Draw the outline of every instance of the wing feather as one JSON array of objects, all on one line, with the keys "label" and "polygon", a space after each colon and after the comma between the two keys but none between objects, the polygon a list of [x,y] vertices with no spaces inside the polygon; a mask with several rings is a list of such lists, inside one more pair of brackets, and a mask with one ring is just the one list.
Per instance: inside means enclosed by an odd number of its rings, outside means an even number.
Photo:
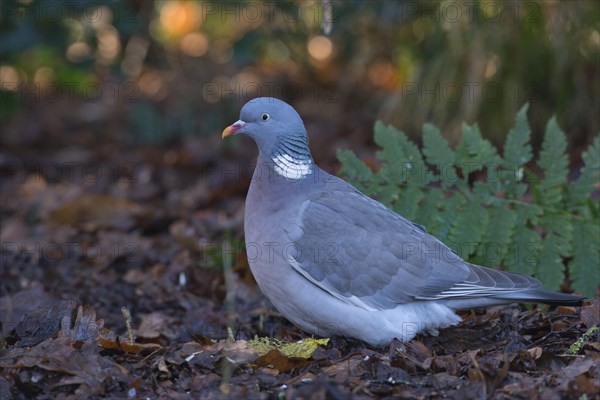
[{"label": "wing feather", "polygon": [[529,277],[494,270],[466,263],[448,247],[434,237],[426,233],[424,228],[405,219],[381,204],[357,191],[334,190],[312,194],[303,202],[298,213],[293,219],[284,222],[284,230],[289,241],[294,244],[294,250],[288,253],[289,262],[296,271],[312,283],[339,299],[366,309],[386,309],[415,300],[434,300],[468,298],[497,295],[527,290],[540,287],[539,281]]}]

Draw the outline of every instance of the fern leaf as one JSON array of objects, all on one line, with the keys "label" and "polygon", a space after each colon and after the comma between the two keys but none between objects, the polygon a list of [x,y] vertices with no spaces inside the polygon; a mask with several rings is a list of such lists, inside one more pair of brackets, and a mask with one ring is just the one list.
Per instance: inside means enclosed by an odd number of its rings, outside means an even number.
[{"label": "fern leaf", "polygon": [[340,161],[342,166],[339,172],[339,174],[346,177],[361,191],[369,192],[368,187],[373,178],[373,173],[369,167],[362,161],[350,150],[339,150],[337,153],[337,157]]},{"label": "fern leaf", "polygon": [[542,239],[540,235],[533,230],[517,227],[512,242],[509,247],[504,263],[509,271],[533,276],[541,250],[541,243]]},{"label": "fern leaf", "polygon": [[448,142],[442,135],[438,128],[431,124],[427,123],[423,125],[423,153],[428,163],[433,166],[437,167],[439,175],[439,179],[445,187],[450,187],[456,182],[457,178],[456,170],[454,165],[455,157],[455,153],[450,147]]},{"label": "fern leaf", "polygon": [[532,157],[532,148],[530,144],[531,130],[527,118],[527,112],[530,104],[526,104],[516,113],[515,123],[515,127],[510,130],[507,136],[504,148],[504,164],[508,169],[516,171],[523,165],[530,161]]},{"label": "fern leaf", "polygon": [[504,262],[509,271],[530,275],[534,275],[537,260],[538,260],[541,248],[541,236],[532,229],[539,223],[539,218],[542,214],[542,210],[539,206],[522,204],[520,207],[515,208],[513,212],[515,216],[515,232],[507,252]]},{"label": "fern leaf", "polygon": [[478,181],[473,184],[472,195],[472,201],[477,201],[481,204],[487,206],[494,204],[497,206],[501,205],[503,199],[496,197],[496,193],[499,189],[497,186],[496,182],[484,181]]},{"label": "fern leaf", "polygon": [[564,269],[563,257],[571,256],[572,252],[571,242],[572,238],[573,228],[571,220],[571,214],[563,213],[548,213],[541,216],[540,223],[546,233],[542,241],[542,246],[536,270],[536,276],[540,277],[544,285],[548,289],[557,290],[564,279]]},{"label": "fern leaf", "polygon": [[438,213],[438,217],[431,226],[431,233],[440,240],[448,245],[450,231],[457,216],[465,206],[465,201],[461,196],[456,195],[443,199],[442,210]]},{"label": "fern leaf", "polygon": [[499,171],[498,180],[508,197],[519,198],[526,192],[527,186],[521,182],[525,174],[524,165],[532,159],[532,147],[530,143],[531,135],[531,130],[527,118],[527,112],[530,105],[526,104],[517,112],[515,120],[515,127],[510,130],[507,136],[504,147],[504,158],[502,162],[502,170]]},{"label": "fern leaf", "polygon": [[564,265],[561,256],[555,248],[556,243],[561,239],[555,233],[549,233],[544,237],[538,262],[535,275],[542,281],[543,287],[549,290],[558,290],[564,279]]},{"label": "fern leaf", "polygon": [[385,125],[380,121],[376,121],[374,130],[375,130],[374,140],[382,149],[376,153],[377,157],[386,164],[379,173],[391,182],[398,183],[403,183],[410,179],[417,179],[419,183],[426,184],[423,161],[421,154],[417,146],[411,141],[406,136],[403,132],[390,125]]},{"label": "fern leaf", "polygon": [[600,136],[596,136],[593,142],[587,150],[582,155],[584,165],[581,171],[579,178],[570,185],[569,190],[569,203],[573,206],[582,204],[589,200],[591,194],[600,182]]},{"label": "fern leaf", "polygon": [[473,203],[460,210],[453,222],[450,234],[450,241],[449,246],[458,253],[461,257],[466,258],[475,252],[478,245],[481,241],[483,234],[487,227],[489,216],[487,209],[478,204]]},{"label": "fern leaf", "polygon": [[517,208],[517,215],[519,220],[519,216],[526,227],[528,222],[532,228],[538,225],[541,217],[543,213],[543,209],[538,205],[534,204],[520,203],[521,207]]},{"label": "fern leaf", "polygon": [[514,232],[517,216],[515,212],[504,207],[500,206],[489,209],[490,218],[486,230],[483,235],[482,241],[477,250],[476,262],[482,265],[493,267],[500,265],[505,257]]},{"label": "fern leaf", "polygon": [[375,188],[371,190],[371,194],[376,196],[378,200],[386,205],[391,208],[393,208],[395,203],[397,202],[400,196],[400,187],[395,183],[389,182],[385,176],[379,176],[380,180],[380,184]]},{"label": "fern leaf", "polygon": [[487,140],[482,138],[479,128],[476,124],[472,126],[463,123],[462,132],[462,142],[456,147],[456,158],[455,162],[463,171],[463,175],[467,178],[470,173],[477,171],[481,171],[489,165],[498,165],[500,160],[496,148]]},{"label": "fern leaf", "polygon": [[540,226],[548,233],[555,233],[558,238],[555,243],[555,249],[561,256],[568,257],[572,255],[572,250],[573,218],[572,214],[565,212],[559,213],[545,213],[540,219]]},{"label": "fern leaf", "polygon": [[567,181],[568,167],[568,158],[566,153],[567,147],[566,137],[558,125],[555,116],[548,121],[540,155],[539,166],[542,168],[544,175],[539,185],[540,198],[540,202],[546,206],[557,207],[563,199],[563,188]]},{"label": "fern leaf", "polygon": [[435,229],[434,227],[438,225],[441,219],[439,214],[442,207],[442,203],[445,199],[444,192],[438,188],[431,188],[426,195],[417,209],[415,217],[415,222],[424,226],[431,232]]},{"label": "fern leaf", "polygon": [[572,285],[575,290],[591,297],[595,295],[597,289],[600,284],[600,225],[591,221],[587,221],[576,226],[573,233],[573,257],[569,265],[570,275],[573,281]]},{"label": "fern leaf", "polygon": [[400,192],[398,200],[392,206],[394,210],[402,215],[406,218],[410,220],[414,220],[416,212],[422,199],[424,198],[424,194],[422,188],[416,185],[410,185]]}]

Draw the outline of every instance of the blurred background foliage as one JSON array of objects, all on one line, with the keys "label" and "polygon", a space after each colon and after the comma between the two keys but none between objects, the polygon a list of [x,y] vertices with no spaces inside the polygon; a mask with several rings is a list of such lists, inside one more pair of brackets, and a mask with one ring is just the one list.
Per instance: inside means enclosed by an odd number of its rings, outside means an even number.
[{"label": "blurred background foliage", "polygon": [[433,122],[453,144],[457,142],[462,121],[480,123],[483,135],[496,144],[503,143],[518,108],[529,101],[534,147],[539,147],[545,122],[554,113],[567,134],[573,163],[600,128],[600,3],[596,1],[490,1],[486,0],[402,1],[341,1],[317,0],[285,2],[242,1],[238,2],[70,0],[3,0],[1,7],[0,68],[2,144],[34,143],[48,134],[60,141],[86,138],[156,144],[185,140],[190,136],[212,138],[237,117],[240,105],[256,95],[270,95],[292,102],[305,118],[319,160],[334,160],[336,146],[350,146],[364,155],[371,151],[373,122],[378,118],[399,128],[418,141],[423,122]]}]

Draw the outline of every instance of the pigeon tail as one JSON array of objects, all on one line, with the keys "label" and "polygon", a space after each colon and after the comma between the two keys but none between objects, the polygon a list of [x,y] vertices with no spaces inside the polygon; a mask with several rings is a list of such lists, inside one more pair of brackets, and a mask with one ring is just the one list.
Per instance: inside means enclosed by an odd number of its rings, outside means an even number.
[{"label": "pigeon tail", "polygon": [[541,303],[553,305],[560,305],[577,306],[581,305],[585,297],[556,292],[552,292],[539,289],[533,289],[524,291],[509,293],[493,296],[493,298],[510,300],[517,302],[522,302]]}]

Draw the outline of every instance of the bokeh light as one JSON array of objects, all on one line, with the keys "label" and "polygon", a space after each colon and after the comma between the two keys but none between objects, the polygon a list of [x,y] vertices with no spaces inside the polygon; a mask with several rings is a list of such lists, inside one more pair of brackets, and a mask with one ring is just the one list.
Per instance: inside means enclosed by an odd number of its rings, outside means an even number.
[{"label": "bokeh light", "polygon": [[322,36],[316,36],[311,39],[308,43],[308,51],[310,56],[317,61],[324,61],[331,57],[333,50],[333,45],[331,41],[328,37]]},{"label": "bokeh light", "polygon": [[182,51],[189,56],[194,57],[200,57],[207,53],[209,45],[208,39],[204,33],[198,32],[192,32],[194,33],[189,33],[182,37],[180,45]]},{"label": "bokeh light", "polygon": [[111,64],[116,58],[120,52],[121,46],[118,32],[114,27],[110,26],[98,30],[97,34],[98,42],[97,52],[96,56],[99,63],[107,65]]},{"label": "bokeh light", "polygon": [[173,0],[171,1],[164,2],[160,10],[160,25],[163,32],[169,37],[179,37],[199,28],[201,21],[201,11],[196,2],[188,1],[179,1]]},{"label": "bokeh light", "polygon": [[76,63],[80,62],[89,58],[92,52],[91,47],[87,43],[83,42],[74,42],[67,48],[65,56],[71,62]]},{"label": "bokeh light", "polygon": [[0,86],[2,90],[10,92],[16,92],[19,84],[21,80],[18,72],[14,67],[7,65],[2,65],[0,68]]}]

